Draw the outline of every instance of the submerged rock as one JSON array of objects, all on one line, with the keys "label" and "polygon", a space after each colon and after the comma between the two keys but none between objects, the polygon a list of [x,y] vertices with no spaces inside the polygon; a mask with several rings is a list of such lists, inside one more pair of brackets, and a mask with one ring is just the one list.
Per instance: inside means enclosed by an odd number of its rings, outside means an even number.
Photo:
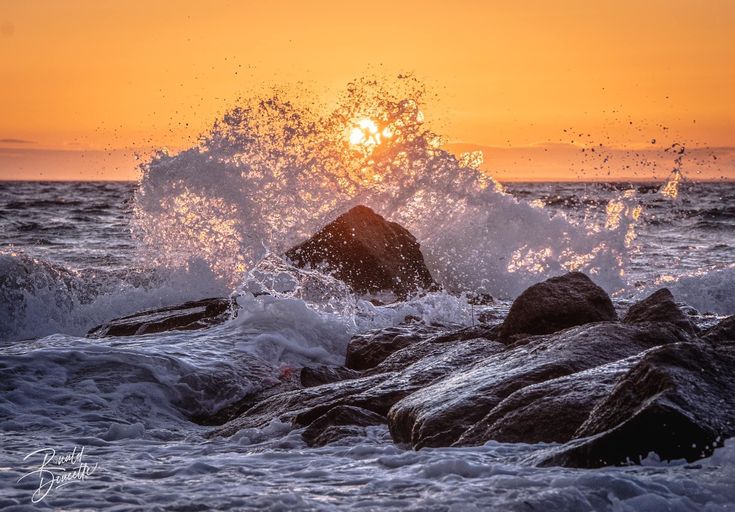
[{"label": "submerged rock", "polygon": [[192,330],[201,329],[224,322],[233,316],[235,311],[235,303],[232,299],[218,298],[209,298],[178,305],[144,311],[136,314],[112,320],[89,331],[87,337],[130,336],[164,332],[175,330]]},{"label": "submerged rock", "polygon": [[401,298],[422,289],[427,290],[436,287],[435,282],[426,266],[418,243],[413,235],[397,223],[387,221],[368,207],[356,206],[326,226],[308,240],[285,253],[298,267],[324,268],[349,285],[358,293],[373,294],[388,291]]},{"label": "submerged rock", "polygon": [[542,460],[542,465],[560,465],[578,467],[595,467],[639,462],[651,453],[666,461],[684,459],[691,461],[708,456],[729,437],[735,435],[735,402],[731,399],[735,394],[735,344],[726,343],[716,347],[700,343],[679,343],[655,348],[647,352],[616,384],[609,396],[598,404],[574,436],[578,439]]},{"label": "submerged rock", "polygon": [[623,323],[637,323],[654,321],[665,322],[669,322],[693,334],[696,332],[696,328],[691,321],[676,304],[673,296],[667,288],[662,288],[641,301],[631,306],[623,319]]},{"label": "submerged rock", "polygon": [[550,334],[573,326],[596,322],[618,320],[611,300],[605,291],[594,283],[582,272],[572,272],[562,276],[549,279],[528,288],[514,301],[500,331],[501,338],[507,339],[517,335],[533,335]]}]

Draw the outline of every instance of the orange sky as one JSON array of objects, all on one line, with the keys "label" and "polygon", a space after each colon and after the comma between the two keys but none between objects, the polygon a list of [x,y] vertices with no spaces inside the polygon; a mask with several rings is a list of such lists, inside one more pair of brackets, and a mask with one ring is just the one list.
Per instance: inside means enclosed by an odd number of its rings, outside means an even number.
[{"label": "orange sky", "polygon": [[[266,84],[303,81],[329,99],[351,79],[369,73],[413,72],[439,95],[426,109],[428,118],[435,118],[450,142],[485,146],[486,167],[503,179],[581,178],[554,150],[555,166],[537,150],[550,144],[603,144],[612,148],[644,147],[655,137],[660,144],[679,142],[707,148],[724,157],[695,177],[735,179],[731,146],[735,146],[735,6],[732,0],[600,1],[445,1],[293,2],[78,1],[0,1],[0,179],[133,179],[136,175],[129,148],[185,147],[240,95]],[[612,167],[610,177],[644,177],[648,175]],[[516,159],[503,157],[508,151],[520,152]]]}]

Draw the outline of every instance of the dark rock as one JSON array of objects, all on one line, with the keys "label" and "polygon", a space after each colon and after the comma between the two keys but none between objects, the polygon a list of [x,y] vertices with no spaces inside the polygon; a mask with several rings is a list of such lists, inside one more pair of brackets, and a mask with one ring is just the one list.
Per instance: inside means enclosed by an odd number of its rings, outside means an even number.
[{"label": "dark rock", "polygon": [[660,322],[669,322],[693,334],[696,334],[696,329],[689,318],[686,316],[676,304],[673,296],[667,288],[663,288],[655,292],[645,299],[631,306],[623,319],[623,323]]},{"label": "dark rock", "polygon": [[297,267],[324,267],[359,293],[368,294],[389,291],[402,298],[419,290],[428,290],[436,286],[430,273],[425,265],[419,244],[413,235],[397,223],[389,222],[366,206],[356,206],[326,226],[307,241],[287,251],[286,255]]},{"label": "dark rock", "polygon": [[303,432],[302,436],[308,445],[312,447],[323,446],[348,436],[352,437],[360,434],[361,430],[353,428],[334,428],[347,426],[360,427],[384,425],[388,422],[385,416],[361,408],[348,405],[340,405],[329,410],[311,423]]},{"label": "dark rock", "polygon": [[506,339],[516,335],[550,334],[573,326],[596,322],[617,320],[617,316],[609,296],[583,273],[572,272],[562,276],[549,279],[528,288],[514,301],[501,328],[500,336]]},{"label": "dark rock", "polygon": [[626,359],[525,387],[516,391],[503,400],[483,418],[467,430],[455,444],[456,446],[477,445],[482,444],[491,439],[499,442],[518,443],[563,443],[572,439],[576,431],[587,419],[593,408],[610,393],[618,378],[626,372],[639,358],[639,354]]},{"label": "dark rock", "polygon": [[[631,325],[612,323],[598,323],[576,327],[553,335],[531,337],[501,352],[477,359],[471,364],[406,397],[392,407],[388,414],[390,432],[396,442],[409,444],[415,448],[427,446],[448,446],[456,442],[467,431],[513,393],[526,387],[623,359],[655,346],[690,339],[687,333],[668,323]],[[473,436],[472,442],[484,442],[490,439]]]},{"label": "dark rock", "polygon": [[176,330],[192,330],[201,329],[224,322],[233,316],[235,312],[235,304],[233,300],[221,298],[209,298],[173,306],[149,310],[113,320],[89,331],[88,337],[125,336],[141,335]]},{"label": "dark rock", "polygon": [[725,343],[714,347],[704,343],[678,343],[656,348],[644,354],[641,360],[619,380],[609,397],[599,403],[575,435],[579,440],[563,447],[541,461],[542,465],[560,465],[576,467],[595,467],[639,462],[652,452],[666,461],[684,459],[691,461],[708,456],[729,437],[735,435],[735,403],[732,399],[735,393],[735,344]]},{"label": "dark rock", "polygon": [[[261,428],[266,426],[274,419],[278,419],[283,422],[290,422],[297,426],[305,427],[330,409],[339,405],[349,404],[352,397],[372,388],[386,379],[390,375],[378,375],[369,377],[348,380],[307,388],[303,388],[274,395],[253,405],[242,414],[215,431],[212,435],[230,436],[245,428]],[[311,415],[302,421],[295,421],[298,415],[307,412]]]},{"label": "dark rock", "polygon": [[344,367],[324,366],[317,367],[305,367],[301,369],[300,376],[300,381],[303,387],[312,387],[335,382],[357,378],[362,375],[358,372]]},{"label": "dark rock", "polygon": [[357,370],[366,370],[374,367],[391,354],[407,346],[417,342],[441,331],[440,328],[415,324],[407,326],[399,326],[376,330],[355,336],[349,341],[346,354],[345,366],[350,369]]},{"label": "dark rock", "polygon": [[[255,405],[213,434],[229,436],[244,428],[263,427],[276,418],[283,422],[289,422],[296,426],[307,426],[334,407],[348,405],[368,410],[384,416],[395,403],[416,391],[457,372],[462,372],[477,361],[504,350],[503,344],[482,339],[445,343],[433,343],[426,341],[403,348],[403,359],[413,359],[405,355],[416,347],[430,344],[438,348],[433,352],[422,350],[424,356],[411,364],[401,365],[401,372],[389,371],[354,379],[287,392],[273,396]],[[398,352],[392,356],[398,358],[402,355]]]},{"label": "dark rock", "polygon": [[709,342],[735,341],[735,316],[729,316],[721,321],[717,324],[706,331],[702,336],[702,338]]}]

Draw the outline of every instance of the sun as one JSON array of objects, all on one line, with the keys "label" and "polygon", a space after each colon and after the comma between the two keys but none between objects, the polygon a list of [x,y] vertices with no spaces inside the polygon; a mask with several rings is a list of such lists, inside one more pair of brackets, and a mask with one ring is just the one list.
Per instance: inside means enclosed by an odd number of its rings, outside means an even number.
[{"label": "sun", "polygon": [[357,121],[350,131],[349,136],[350,145],[367,147],[380,145],[383,139],[392,137],[392,131],[388,126],[381,130],[376,122],[369,118],[364,118]]}]

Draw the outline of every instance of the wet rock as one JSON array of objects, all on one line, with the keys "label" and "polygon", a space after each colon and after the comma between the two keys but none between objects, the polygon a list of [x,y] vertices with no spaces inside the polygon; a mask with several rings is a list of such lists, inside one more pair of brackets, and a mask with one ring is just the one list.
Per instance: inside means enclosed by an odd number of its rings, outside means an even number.
[{"label": "wet rock", "polygon": [[610,393],[618,378],[630,369],[639,356],[635,356],[626,359],[525,387],[516,391],[503,400],[484,417],[465,432],[454,445],[458,446],[481,445],[490,440],[512,443],[563,443],[572,439],[576,431],[587,419],[594,407]]},{"label": "wet rock", "polygon": [[[581,326],[551,335],[530,337],[502,351],[476,360],[460,372],[455,372],[419,390],[396,403],[388,413],[390,432],[396,442],[409,444],[415,448],[427,446],[448,446],[458,441],[464,434],[513,393],[525,387],[566,376],[626,358],[656,346],[690,339],[687,333],[668,323],[629,325],[605,322]],[[479,443],[490,440],[473,434],[472,441]]]},{"label": "wet rock", "polygon": [[305,367],[301,369],[300,376],[300,382],[303,387],[312,387],[344,380],[353,379],[361,376],[360,372],[355,371],[344,367],[323,366],[317,367]]},{"label": "wet rock", "polygon": [[501,338],[507,339],[519,335],[529,335],[550,334],[573,326],[596,322],[617,320],[617,316],[609,296],[583,273],[573,272],[561,276],[549,279],[528,288],[514,301],[500,331]]},{"label": "wet rock", "polygon": [[436,286],[421,253],[419,244],[413,235],[397,223],[389,222],[366,206],[356,206],[326,226],[307,241],[287,251],[286,255],[299,267],[325,268],[360,294],[374,294],[388,290],[400,299],[419,290],[428,290]]},{"label": "wet rock", "polygon": [[[248,409],[242,414],[213,432],[213,436],[230,436],[245,428],[263,428],[275,419],[301,427],[307,426],[318,417],[334,407],[345,404],[349,404],[352,397],[372,388],[386,379],[390,375],[377,375],[368,377],[337,382],[320,386],[299,389],[278,394],[269,397],[259,402]],[[304,420],[297,420],[298,415],[308,413]]]},{"label": "wet rock", "polygon": [[441,328],[414,324],[407,326],[400,326],[371,331],[354,337],[349,341],[346,354],[345,366],[350,369],[357,370],[366,370],[374,367],[381,363],[386,357],[399,350],[437,333],[441,332]]},{"label": "wet rock", "polygon": [[132,336],[178,330],[192,330],[201,329],[224,322],[234,315],[236,306],[233,300],[222,298],[209,298],[173,306],[149,310],[113,320],[90,330],[87,336],[94,338],[112,336]]},{"label": "wet rock", "polygon": [[555,451],[541,461],[541,465],[559,465],[577,467],[595,467],[639,462],[653,451],[662,460],[695,460],[707,456],[727,438],[735,435],[735,403],[731,400],[735,392],[735,344],[729,343],[714,346],[704,343],[678,343],[649,350],[618,382],[609,396],[598,404],[575,434],[579,439]]},{"label": "wet rock", "polygon": [[702,336],[703,339],[709,342],[735,341],[735,316],[729,316],[721,321],[717,324],[706,331]]},{"label": "wet rock", "polygon": [[[349,380],[287,392],[273,396],[255,405],[214,433],[216,435],[229,436],[244,428],[262,428],[275,419],[298,426],[307,426],[333,408],[344,405],[358,407],[385,416],[394,404],[417,390],[430,385],[456,372],[462,372],[477,362],[502,351],[505,347],[501,344],[483,339],[443,343],[421,342],[439,348],[432,353],[423,350],[424,357],[396,371],[388,371]],[[410,351],[414,349],[413,345],[402,350]],[[395,357],[401,356],[396,352]]]},{"label": "wet rock", "polygon": [[388,422],[385,416],[361,408],[348,405],[340,405],[329,410],[311,423],[301,435],[309,446],[314,447],[323,446],[346,437],[353,437],[362,433],[362,429],[356,427],[384,425]]},{"label": "wet rock", "polygon": [[660,322],[669,322],[693,334],[696,333],[696,328],[689,319],[676,304],[673,296],[668,288],[662,288],[641,301],[631,306],[623,319],[623,323]]}]

